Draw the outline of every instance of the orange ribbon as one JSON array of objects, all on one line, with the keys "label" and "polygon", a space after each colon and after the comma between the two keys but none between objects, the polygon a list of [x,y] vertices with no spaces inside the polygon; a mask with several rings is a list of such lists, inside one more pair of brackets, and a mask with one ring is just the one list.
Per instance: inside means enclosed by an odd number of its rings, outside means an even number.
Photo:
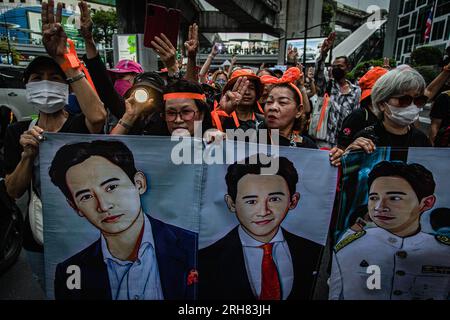
[{"label": "orange ribbon", "polygon": [[293,67],[291,68],[290,68],[285,72],[281,78],[273,77],[275,76],[265,75],[260,78],[262,83],[265,85],[268,84],[287,84],[291,86],[297,93],[300,99],[301,105],[303,105],[303,96],[301,92],[298,87],[294,84],[294,82],[300,79],[303,75],[302,71],[298,68],[297,67]]},{"label": "orange ribbon", "polygon": [[71,69],[80,70],[85,74],[86,78],[91,86],[94,90],[97,93],[96,89],[89,72],[85,66],[79,59],[76,51],[74,42],[70,39],[68,37],[67,41],[68,47],[64,56],[65,61],[59,66],[62,68],[63,72],[65,72]]},{"label": "orange ribbon", "polygon": [[164,101],[179,99],[189,99],[206,101],[206,96],[203,94],[194,93],[184,92],[179,92],[175,93],[169,93],[164,95],[163,97]]}]

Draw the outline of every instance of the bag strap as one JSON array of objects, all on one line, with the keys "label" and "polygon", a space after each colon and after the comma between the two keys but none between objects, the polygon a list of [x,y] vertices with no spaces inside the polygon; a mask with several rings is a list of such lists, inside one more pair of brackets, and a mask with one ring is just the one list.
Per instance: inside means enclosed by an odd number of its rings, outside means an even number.
[{"label": "bag strap", "polygon": [[38,123],[38,118],[34,119],[30,122],[30,126],[29,124],[28,130],[31,130],[35,125],[36,127],[37,121]]},{"label": "bag strap", "polygon": [[321,115],[317,126],[316,131],[319,132],[322,126],[323,122],[325,118],[326,112],[328,108],[329,100],[329,95],[326,93],[324,97],[324,98],[321,111]]},{"label": "bag strap", "polygon": [[[38,118],[34,119],[30,122],[29,128],[28,126],[28,130],[30,130],[35,126],[37,125],[38,119]],[[33,189],[33,179],[31,179],[31,192],[35,193]]]}]

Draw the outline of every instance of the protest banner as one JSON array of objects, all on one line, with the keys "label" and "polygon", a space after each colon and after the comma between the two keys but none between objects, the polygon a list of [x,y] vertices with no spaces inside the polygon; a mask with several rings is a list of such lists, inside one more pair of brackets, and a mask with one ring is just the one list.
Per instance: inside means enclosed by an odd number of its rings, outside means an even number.
[{"label": "protest banner", "polygon": [[[329,164],[328,152],[293,148],[282,148],[275,154],[260,145],[254,150],[243,144],[226,143],[206,146],[199,140],[146,137],[46,134],[46,141],[42,144],[40,153],[43,199],[47,296],[52,299],[184,300],[201,299],[207,290],[201,291],[202,271],[204,284],[218,285],[208,278],[208,269],[201,270],[204,257],[202,249],[211,248],[228,234],[246,236],[247,240],[256,243],[274,242],[274,257],[280,261],[277,296],[266,296],[267,284],[255,289],[254,283],[265,283],[264,274],[253,274],[237,281],[245,288],[254,287],[253,291],[243,290],[239,294],[244,297],[275,299],[309,299],[313,292],[322,251],[326,242],[335,194],[337,170]],[[274,163],[279,166],[272,174],[263,173]],[[214,152],[222,154],[214,164],[210,163]],[[259,260],[265,260],[263,248],[258,247]],[[240,265],[240,272],[245,273],[245,265]],[[242,188],[243,181],[248,179],[246,188]],[[249,152],[240,153],[242,146]],[[239,201],[243,191],[245,201]],[[240,162],[247,157],[247,165]],[[313,166],[318,170],[305,170]],[[235,156],[226,158],[230,152]]]}]

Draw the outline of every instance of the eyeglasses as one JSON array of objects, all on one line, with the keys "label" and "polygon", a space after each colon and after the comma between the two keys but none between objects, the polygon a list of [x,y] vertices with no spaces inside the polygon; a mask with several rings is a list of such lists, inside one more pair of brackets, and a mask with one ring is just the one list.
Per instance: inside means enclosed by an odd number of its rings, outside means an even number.
[{"label": "eyeglasses", "polygon": [[177,118],[179,114],[181,118],[184,121],[189,121],[193,120],[194,117],[197,112],[193,110],[186,109],[179,112],[170,110],[165,112],[165,120],[168,122],[174,122]]},{"label": "eyeglasses", "polygon": [[391,99],[395,99],[398,101],[398,105],[401,107],[405,107],[410,106],[414,101],[414,104],[418,107],[422,107],[426,105],[428,101],[429,100],[427,96],[423,95],[418,97],[412,97],[408,95],[404,95],[404,96],[395,97],[391,97]]}]

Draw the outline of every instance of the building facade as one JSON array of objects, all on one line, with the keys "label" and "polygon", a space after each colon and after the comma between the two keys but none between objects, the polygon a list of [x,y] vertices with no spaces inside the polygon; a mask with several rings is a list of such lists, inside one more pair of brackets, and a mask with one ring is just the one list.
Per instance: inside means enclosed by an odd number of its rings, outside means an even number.
[{"label": "building facade", "polygon": [[[391,5],[391,11],[393,7],[397,10],[390,12],[394,16],[396,11],[398,17],[395,22],[390,26],[396,30],[388,30],[388,35],[396,35],[387,38],[386,41],[391,41],[395,43],[395,47],[390,46],[392,51],[384,53],[388,56],[395,57],[398,63],[411,63],[411,53],[417,48],[424,46],[431,46],[439,48],[443,52],[450,40],[450,0],[400,0],[399,3]],[[432,27],[429,40],[425,40],[425,34],[427,22],[430,12],[432,12]]]}]

